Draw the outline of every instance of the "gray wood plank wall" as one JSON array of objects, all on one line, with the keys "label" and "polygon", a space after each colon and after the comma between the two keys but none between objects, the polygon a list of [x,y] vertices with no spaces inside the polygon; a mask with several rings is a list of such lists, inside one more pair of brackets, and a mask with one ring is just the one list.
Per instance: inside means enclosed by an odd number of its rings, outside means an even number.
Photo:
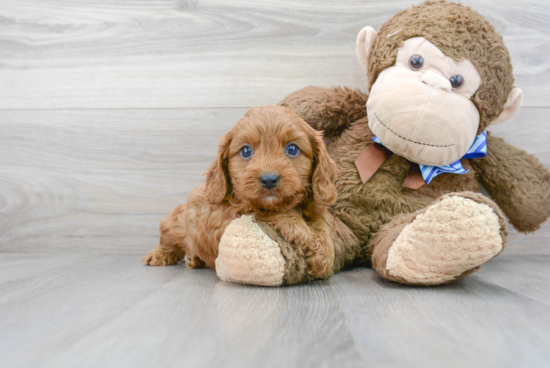
[{"label": "gray wood plank wall", "polygon": [[[125,1],[14,0],[0,2],[0,252],[43,252],[143,253],[156,244],[159,221],[199,183],[208,162],[213,159],[219,136],[231,127],[250,107],[276,103],[288,93],[310,84],[324,86],[342,85],[366,90],[366,77],[355,56],[355,38],[359,29],[368,24],[377,29],[395,12],[420,1],[345,0],[341,1],[175,1],[171,0]],[[490,20],[505,39],[513,59],[516,84],[525,91],[524,107],[514,119],[492,128],[495,134],[539,157],[550,168],[549,124],[550,100],[550,2],[543,0],[471,0],[462,2],[475,8]],[[527,237],[513,232],[507,254],[550,254],[550,224],[546,224],[536,233]]]}]

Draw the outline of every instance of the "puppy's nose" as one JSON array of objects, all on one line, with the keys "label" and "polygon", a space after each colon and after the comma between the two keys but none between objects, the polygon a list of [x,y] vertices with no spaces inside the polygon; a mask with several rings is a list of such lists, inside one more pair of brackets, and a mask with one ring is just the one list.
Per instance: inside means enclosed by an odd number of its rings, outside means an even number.
[{"label": "puppy's nose", "polygon": [[278,175],[274,173],[266,173],[261,175],[259,179],[261,183],[264,188],[270,189],[274,188],[277,184],[279,180],[279,175]]}]

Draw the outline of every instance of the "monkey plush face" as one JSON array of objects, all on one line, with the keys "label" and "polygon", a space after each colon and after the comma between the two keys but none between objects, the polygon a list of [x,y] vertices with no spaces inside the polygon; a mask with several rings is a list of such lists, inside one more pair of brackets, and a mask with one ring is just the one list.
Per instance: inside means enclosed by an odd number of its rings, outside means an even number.
[{"label": "monkey plush face", "polygon": [[395,153],[419,164],[433,166],[444,166],[459,160],[468,151],[475,139],[489,124],[503,121],[514,115],[521,105],[523,91],[513,87],[514,79],[509,55],[500,35],[480,14],[459,4],[439,0],[426,2],[398,13],[383,25],[379,34],[371,27],[362,28],[357,38],[357,55],[360,62],[368,71],[370,93],[367,103],[368,125],[383,145]]},{"label": "monkey plush face", "polygon": [[406,40],[398,52],[395,65],[382,71],[371,89],[367,105],[369,126],[387,148],[397,154],[410,160],[424,165],[437,166],[449,164],[461,158],[467,152],[475,138],[479,125],[479,112],[470,99],[480,86],[481,78],[475,67],[469,60],[457,61],[444,55],[437,47],[423,37],[416,37]]}]

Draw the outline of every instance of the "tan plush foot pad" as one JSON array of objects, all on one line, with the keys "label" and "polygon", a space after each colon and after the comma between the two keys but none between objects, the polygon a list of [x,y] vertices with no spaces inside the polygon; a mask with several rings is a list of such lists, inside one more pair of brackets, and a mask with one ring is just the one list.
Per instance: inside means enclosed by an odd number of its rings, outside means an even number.
[{"label": "tan plush foot pad", "polygon": [[406,226],[390,248],[386,264],[387,269],[391,275],[402,278],[411,283],[432,284],[439,284],[453,280],[464,272],[480,265],[491,259],[503,249],[503,241],[500,234],[499,218],[490,206],[458,196],[451,196],[434,204],[423,213],[418,215],[413,222]]},{"label": "tan plush foot pad", "polygon": [[285,261],[278,244],[263,232],[259,225],[254,222],[252,216],[243,216],[232,221],[225,231],[220,241],[218,258],[216,260],[216,273],[222,280],[239,283],[269,286],[279,286],[283,283]]}]

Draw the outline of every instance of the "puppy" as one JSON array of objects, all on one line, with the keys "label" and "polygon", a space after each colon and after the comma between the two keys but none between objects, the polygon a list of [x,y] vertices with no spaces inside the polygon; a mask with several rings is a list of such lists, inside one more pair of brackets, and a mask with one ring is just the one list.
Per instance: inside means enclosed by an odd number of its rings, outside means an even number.
[{"label": "puppy", "polygon": [[205,184],[195,188],[188,197],[188,203],[177,206],[160,224],[160,244],[144,257],[143,263],[150,265],[172,265],[184,258],[189,268],[204,267],[215,268],[220,238],[231,221],[245,214],[253,215],[281,233],[286,240],[296,245],[308,262],[307,274],[324,279],[332,274],[334,255],[331,228],[332,218],[326,208],[335,202],[337,194],[334,183],[337,173],[335,164],[328,154],[320,132],[316,131],[292,111],[281,106],[265,106],[250,110],[231,130],[221,138],[216,159],[207,171]]}]

